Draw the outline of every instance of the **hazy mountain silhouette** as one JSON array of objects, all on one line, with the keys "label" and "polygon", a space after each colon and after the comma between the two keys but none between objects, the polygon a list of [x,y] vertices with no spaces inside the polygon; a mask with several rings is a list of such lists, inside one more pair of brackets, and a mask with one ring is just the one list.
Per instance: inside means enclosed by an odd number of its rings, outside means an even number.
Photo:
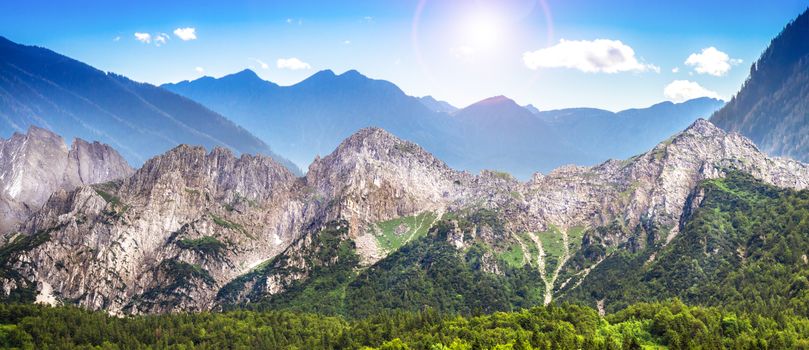
[{"label": "hazy mountain silhouette", "polygon": [[282,86],[263,80],[250,69],[219,78],[205,77],[196,80],[163,85],[167,89],[197,101],[235,121],[268,142],[275,150],[304,168],[318,155],[328,154],[342,140],[360,128],[372,126],[379,127],[419,144],[454,167],[472,171],[491,169],[506,171],[520,178],[527,178],[535,171],[545,172],[564,164],[592,164],[611,158],[620,158],[639,153],[687,126],[699,117],[707,117],[722,104],[720,100],[700,99],[680,104],[663,103],[646,109],[630,110],[618,113],[593,109],[570,109],[533,113],[530,107],[522,107],[505,97],[490,98],[462,109],[451,111],[450,105],[428,96],[419,98],[409,96],[391,82],[368,78],[353,70],[337,75],[330,70],[320,71],[299,83],[289,86]]},{"label": "hazy mountain silhouette", "polygon": [[563,164],[581,163],[589,161],[584,153],[580,152],[575,145],[560,137],[550,125],[505,96],[497,96],[483,100],[456,112],[453,117],[458,123],[463,138],[462,143],[465,149],[477,155],[477,158],[461,164],[464,168],[478,170],[482,168],[499,169],[507,169],[516,176],[525,177],[538,170],[537,164],[542,171]]},{"label": "hazy mountain silhouette", "polygon": [[[196,144],[208,147],[225,146],[242,153],[259,153],[274,155],[265,143],[231,121],[193,101],[153,85],[135,82],[121,75],[103,72],[81,62],[40,47],[19,45],[0,36],[0,136],[25,131],[31,125],[47,128],[62,135],[69,140],[76,137],[101,141],[114,146],[132,165],[138,165],[150,157],[163,152],[181,143]],[[289,162],[275,155],[279,160],[292,167]]]},{"label": "hazy mountain silhouette", "polygon": [[540,112],[535,114],[552,126],[562,138],[575,144],[578,149],[586,154],[594,161],[604,160],[609,158],[618,159],[627,158],[653,146],[688,126],[699,118],[706,118],[723,105],[724,101],[708,98],[698,98],[681,103],[663,102],[647,108],[629,109],[615,113],[605,110],[589,108],[579,108],[555,110]]},{"label": "hazy mountain silhouette", "polygon": [[419,98],[419,99],[425,106],[431,110],[438,112],[453,113],[459,110],[458,108],[445,101],[437,100],[431,96],[424,96]]},{"label": "hazy mountain silhouette", "polygon": [[450,120],[448,115],[430,110],[417,99],[406,95],[395,85],[387,81],[370,79],[353,70],[337,75],[330,70],[321,71],[295,85],[283,87],[261,79],[251,70],[244,71],[217,79],[207,77],[192,81],[164,85],[165,88],[201,102],[254,132],[272,145],[273,149],[303,166],[307,165],[318,155],[328,154],[345,138],[361,128],[369,126],[377,126],[406,137],[441,155],[450,155],[451,144],[441,137]]}]

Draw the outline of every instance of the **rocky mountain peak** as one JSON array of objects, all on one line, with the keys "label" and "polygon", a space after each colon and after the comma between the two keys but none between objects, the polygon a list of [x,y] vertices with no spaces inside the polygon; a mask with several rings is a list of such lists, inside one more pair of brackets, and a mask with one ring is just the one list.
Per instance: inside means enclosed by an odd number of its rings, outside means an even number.
[{"label": "rocky mountain peak", "polygon": [[203,189],[218,197],[239,195],[255,199],[266,199],[272,195],[277,188],[288,188],[295,180],[295,176],[285,167],[269,156],[243,154],[237,158],[230,149],[215,147],[209,152],[199,146],[179,145],[166,153],[148,160],[131,178],[125,180],[123,190],[132,193],[150,193],[162,183],[167,182],[175,184],[181,188]]},{"label": "rocky mountain peak", "polygon": [[736,133],[729,133],[707,120],[700,118],[683,131],[670,139],[661,143],[650,152],[660,152],[664,147],[667,152],[677,152],[685,156],[706,160],[741,159],[748,156],[758,158],[764,157],[754,143],[748,139]]},{"label": "rocky mountain peak", "polygon": [[120,154],[107,145],[96,142],[90,143],[80,139],[75,139],[69,150],[61,136],[45,129],[31,125],[26,134],[16,133],[6,140],[0,139],[0,185],[3,189],[0,193],[0,231],[6,232],[42,205],[54,191],[59,189],[70,190],[80,185],[104,182],[128,176],[133,171]]},{"label": "rocky mountain peak", "polygon": [[683,135],[698,135],[701,137],[708,137],[723,136],[727,134],[725,131],[717,127],[709,121],[703,118],[700,118],[695,121],[680,134]]},{"label": "rocky mountain peak", "polygon": [[415,143],[400,139],[384,129],[373,127],[361,129],[350,136],[339,145],[334,152],[314,163],[310,167],[310,173],[313,167],[317,168],[321,163],[340,161],[340,162],[373,161],[378,162],[382,161],[397,164],[404,164],[410,162],[414,162],[426,164],[440,168],[448,168],[444,163]]},{"label": "rocky mountain peak", "polygon": [[355,133],[340,144],[334,152],[312,163],[306,177],[306,182],[318,196],[326,198],[340,198],[332,209],[332,218],[340,218],[349,221],[352,234],[365,223],[371,223],[428,210],[437,210],[446,206],[456,186],[454,182],[464,175],[455,171],[414,143],[402,140],[388,132],[379,128],[364,128]]},{"label": "rocky mountain peak", "polygon": [[111,146],[95,141],[90,143],[82,139],[75,138],[67,155],[78,168],[77,170],[81,183],[86,184],[92,184],[107,181],[132,173],[132,170],[126,161]]}]

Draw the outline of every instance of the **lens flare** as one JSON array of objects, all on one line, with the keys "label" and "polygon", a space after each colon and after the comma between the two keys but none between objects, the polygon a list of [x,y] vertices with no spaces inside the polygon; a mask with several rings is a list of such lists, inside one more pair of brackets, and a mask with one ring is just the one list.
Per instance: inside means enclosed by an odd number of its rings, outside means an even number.
[{"label": "lens flare", "polygon": [[[449,28],[455,31],[454,42],[447,42],[446,46],[457,56],[466,56],[477,53],[497,52],[512,33],[507,31],[506,27],[535,11],[541,11],[545,28],[544,33],[547,46],[554,42],[554,31],[551,10],[546,0],[521,1],[520,6],[512,6],[506,9],[508,2],[494,1],[485,3],[491,6],[505,6],[501,11],[488,11],[493,8],[479,7],[455,20],[455,28]],[[421,23],[425,9],[430,2],[429,0],[420,0],[416,5],[411,24],[411,44],[414,56],[417,62],[429,83],[438,88],[441,86],[432,71],[431,64],[425,61],[420,40],[424,36],[431,38],[440,37],[446,33],[431,32],[423,34]],[[531,86],[536,78],[538,72],[532,72]],[[481,4],[483,2],[469,2]]]},{"label": "lens flare", "polygon": [[490,12],[481,11],[468,16],[462,21],[460,30],[463,43],[477,50],[483,50],[495,47],[502,37],[503,25],[502,20]]}]

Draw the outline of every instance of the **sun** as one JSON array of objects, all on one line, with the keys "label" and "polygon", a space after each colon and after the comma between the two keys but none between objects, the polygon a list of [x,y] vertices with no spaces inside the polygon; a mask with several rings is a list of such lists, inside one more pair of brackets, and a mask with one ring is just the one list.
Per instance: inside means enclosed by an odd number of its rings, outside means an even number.
[{"label": "sun", "polygon": [[500,18],[491,12],[485,11],[479,11],[470,14],[463,18],[460,30],[464,44],[469,46],[477,50],[484,50],[494,48],[503,38],[503,24]]}]

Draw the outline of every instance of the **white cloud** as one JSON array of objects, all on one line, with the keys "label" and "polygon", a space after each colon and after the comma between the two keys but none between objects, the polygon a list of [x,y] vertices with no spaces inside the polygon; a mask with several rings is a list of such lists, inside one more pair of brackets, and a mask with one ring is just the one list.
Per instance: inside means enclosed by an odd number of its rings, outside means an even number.
[{"label": "white cloud", "polygon": [[174,34],[179,38],[184,41],[194,40],[197,39],[196,33],[196,29],[193,27],[187,27],[185,28],[178,28],[173,31]]},{"label": "white cloud", "polygon": [[195,67],[195,69],[196,72],[201,74],[204,73],[204,68],[199,66]]},{"label": "white cloud", "polygon": [[279,58],[276,63],[277,68],[281,69],[300,70],[305,69],[309,69],[312,67],[308,63],[304,62],[297,58],[293,57],[289,58]]},{"label": "white cloud", "polygon": [[117,42],[121,40],[121,36],[117,36],[113,38],[113,42]]},{"label": "white cloud", "polygon": [[664,89],[664,96],[668,99],[674,102],[681,102],[700,97],[708,97],[720,99],[719,94],[713,91],[707,89],[695,82],[686,80],[676,80],[668,84]]},{"label": "white cloud", "polygon": [[248,59],[253,61],[257,63],[262,69],[269,69],[269,65],[265,62],[259,59],[250,57]]},{"label": "white cloud", "polygon": [[135,32],[134,35],[135,39],[143,43],[151,43],[152,38],[150,34],[148,33]]},{"label": "white cloud", "polygon": [[630,71],[642,72],[647,71],[659,72],[660,68],[656,66],[639,62],[633,49],[619,40],[599,39],[591,41],[585,40],[576,41],[563,39],[557,44],[550,47],[530,52],[524,52],[523,57],[524,64],[530,69],[535,70],[541,68],[570,68],[589,73],[614,73]]},{"label": "white cloud", "polygon": [[728,73],[732,67],[743,62],[741,59],[733,59],[729,57],[729,55],[713,47],[709,47],[701,50],[701,53],[693,53],[686,59],[685,64],[694,67],[695,71],[700,74],[707,74],[715,76],[722,76]]},{"label": "white cloud", "polygon": [[157,34],[159,35],[154,36],[154,41],[156,46],[158,46],[158,47],[167,43],[167,42],[170,38],[168,34],[164,33]]},{"label": "white cloud", "polygon": [[349,40],[344,40],[343,43],[345,45],[350,45],[351,43],[351,41]]},{"label": "white cloud", "polygon": [[680,69],[679,67],[675,67],[673,68],[672,68],[671,72],[674,73],[678,73]]}]

